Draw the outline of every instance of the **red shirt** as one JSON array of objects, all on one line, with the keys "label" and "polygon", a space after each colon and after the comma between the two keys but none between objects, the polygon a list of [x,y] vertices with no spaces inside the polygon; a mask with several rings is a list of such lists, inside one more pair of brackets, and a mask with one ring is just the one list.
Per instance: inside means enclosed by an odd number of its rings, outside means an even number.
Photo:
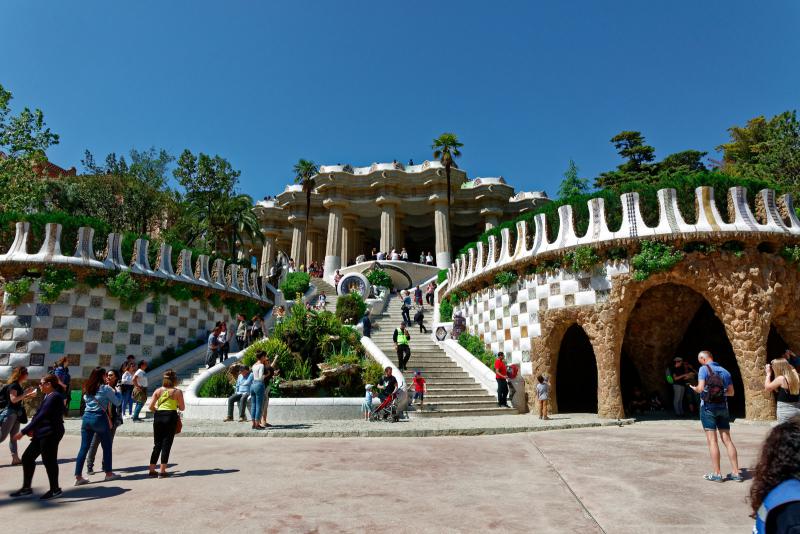
[{"label": "red shirt", "polygon": [[506,365],[502,359],[496,358],[494,365],[496,373],[496,379],[505,379],[507,375],[507,370]]},{"label": "red shirt", "polygon": [[415,392],[424,392],[425,381],[424,378],[420,377],[414,377],[413,379],[413,383],[415,390]]}]

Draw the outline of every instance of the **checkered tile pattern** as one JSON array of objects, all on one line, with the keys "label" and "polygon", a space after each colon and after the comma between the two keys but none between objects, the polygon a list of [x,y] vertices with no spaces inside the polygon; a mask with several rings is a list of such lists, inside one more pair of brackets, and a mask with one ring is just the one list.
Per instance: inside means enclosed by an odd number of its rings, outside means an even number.
[{"label": "checkered tile pattern", "polygon": [[13,367],[21,365],[29,366],[32,377],[39,377],[60,358],[66,354],[69,358],[72,377],[85,377],[96,365],[117,366],[130,354],[146,359],[157,356],[166,348],[180,345],[190,340],[205,336],[217,321],[232,322],[227,309],[215,310],[209,304],[194,300],[178,302],[165,295],[161,297],[160,309],[149,299],[130,310],[122,309],[117,299],[107,296],[105,288],[84,289],[80,288],[63,293],[55,304],[40,303],[35,283],[32,290],[20,305],[12,306],[6,300],[4,313],[0,318],[0,378],[8,377]]},{"label": "checkered tile pattern", "polygon": [[575,273],[564,270],[551,274],[534,275],[521,279],[511,288],[485,288],[457,306],[455,311],[461,311],[466,319],[469,332],[482,338],[487,347],[493,352],[503,351],[514,363],[530,362],[531,340],[541,335],[540,314],[547,310],[574,306],[593,305],[607,300],[614,275],[630,272],[627,262],[608,262],[591,273]]}]

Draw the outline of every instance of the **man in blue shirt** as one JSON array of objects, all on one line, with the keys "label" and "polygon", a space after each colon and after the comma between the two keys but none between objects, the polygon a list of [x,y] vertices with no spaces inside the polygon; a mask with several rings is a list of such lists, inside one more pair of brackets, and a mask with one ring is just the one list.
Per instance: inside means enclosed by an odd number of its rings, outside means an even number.
[{"label": "man in blue shirt", "polygon": [[233,420],[233,413],[234,403],[239,402],[239,422],[247,422],[245,415],[251,388],[253,381],[253,377],[248,366],[241,367],[239,376],[237,377],[235,391],[233,395],[228,398],[228,411],[226,419],[224,421],[228,422]]},{"label": "man in blue shirt", "polygon": [[726,398],[734,395],[734,390],[730,373],[714,361],[712,354],[708,351],[702,351],[697,355],[700,366],[698,374],[698,384],[694,386],[689,385],[695,392],[701,395],[701,422],[706,435],[714,472],[703,476],[707,481],[722,482],[726,479],[720,473],[720,452],[717,437],[717,431],[726,449],[732,470],[727,479],[739,482],[744,482],[739,471],[737,450],[730,436],[730,419]]}]

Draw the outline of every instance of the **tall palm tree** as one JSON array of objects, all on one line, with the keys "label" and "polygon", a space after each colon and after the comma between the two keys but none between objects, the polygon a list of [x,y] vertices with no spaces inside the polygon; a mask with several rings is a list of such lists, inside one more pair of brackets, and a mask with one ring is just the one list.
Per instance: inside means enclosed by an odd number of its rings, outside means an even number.
[{"label": "tall palm tree", "polygon": [[233,260],[237,260],[236,242],[244,243],[246,238],[253,242],[259,242],[263,244],[264,238],[260,230],[259,222],[253,210],[253,199],[248,195],[244,194],[240,194],[227,199],[221,212],[226,214],[227,220],[225,226],[227,231],[229,248]]},{"label": "tall palm tree", "polygon": [[[448,229],[450,229],[451,181],[451,167],[459,168],[453,159],[461,156],[460,148],[463,147],[463,143],[459,142],[456,133],[445,133],[440,135],[438,138],[434,139],[431,147],[434,151],[433,158],[439,160],[445,168],[447,184],[447,211]],[[452,234],[450,238],[452,241]]]},{"label": "tall palm tree", "polygon": [[311,195],[316,184],[315,177],[318,173],[318,167],[313,161],[300,158],[293,168],[295,175],[294,183],[302,185],[302,188],[306,195],[306,208],[305,235],[307,240],[309,233],[310,212],[311,204]]}]

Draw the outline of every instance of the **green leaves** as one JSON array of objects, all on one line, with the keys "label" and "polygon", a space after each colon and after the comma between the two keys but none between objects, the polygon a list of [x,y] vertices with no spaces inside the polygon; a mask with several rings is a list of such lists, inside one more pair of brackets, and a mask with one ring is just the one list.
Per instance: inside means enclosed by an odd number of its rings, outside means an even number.
[{"label": "green leaves", "polygon": [[71,289],[77,284],[75,273],[69,269],[61,268],[47,267],[42,274],[39,284],[39,291],[42,302],[47,303],[51,303],[56,302],[63,291]]},{"label": "green leaves", "polygon": [[124,309],[132,309],[146,298],[147,293],[141,290],[139,283],[134,279],[128,271],[122,271],[114,277],[108,279],[106,286],[108,293],[112,296],[118,298]]},{"label": "green leaves", "polygon": [[438,271],[437,276],[437,284],[440,284],[446,280],[447,280],[448,276],[448,270],[446,269],[442,269]]},{"label": "green leaves", "polygon": [[518,279],[517,273],[512,271],[504,271],[496,274],[494,278],[494,283],[500,286],[505,287],[510,287],[517,283]]},{"label": "green leaves", "polygon": [[483,341],[480,337],[464,332],[458,336],[458,343],[464,348],[477,358],[485,365],[491,369],[493,369],[494,361],[494,356],[490,351],[486,350],[486,347]]},{"label": "green leaves", "polygon": [[288,273],[284,282],[280,285],[280,289],[286,299],[293,299],[298,293],[304,295],[308,290],[310,283],[310,276],[308,273],[300,272],[296,272],[292,273]]},{"label": "green leaves", "polygon": [[589,188],[587,179],[578,177],[578,168],[576,164],[573,160],[569,160],[569,165],[567,170],[564,174],[564,178],[561,183],[558,192],[559,199],[566,199],[578,195],[584,194],[588,192]]},{"label": "green leaves", "polygon": [[4,291],[8,296],[9,303],[16,306],[24,301],[25,297],[29,292],[33,281],[30,277],[23,277],[16,280],[5,283]]},{"label": "green leaves", "polygon": [[644,281],[651,275],[658,272],[668,271],[675,265],[683,259],[684,253],[675,249],[675,247],[671,245],[659,242],[645,240],[641,242],[641,248],[640,252],[632,257],[631,264],[634,269],[633,279],[637,281]]},{"label": "green leaves", "polygon": [[602,260],[592,247],[586,246],[580,246],[564,255],[564,261],[571,270],[577,272],[587,272],[592,270],[595,265],[599,264]]},{"label": "green leaves", "polygon": [[369,282],[374,286],[389,288],[393,288],[393,284],[390,276],[385,270],[381,269],[374,269],[367,272],[366,277]]},{"label": "green leaves", "polygon": [[345,324],[355,325],[364,315],[367,307],[366,303],[360,294],[354,292],[338,297],[336,305],[336,317]]}]

